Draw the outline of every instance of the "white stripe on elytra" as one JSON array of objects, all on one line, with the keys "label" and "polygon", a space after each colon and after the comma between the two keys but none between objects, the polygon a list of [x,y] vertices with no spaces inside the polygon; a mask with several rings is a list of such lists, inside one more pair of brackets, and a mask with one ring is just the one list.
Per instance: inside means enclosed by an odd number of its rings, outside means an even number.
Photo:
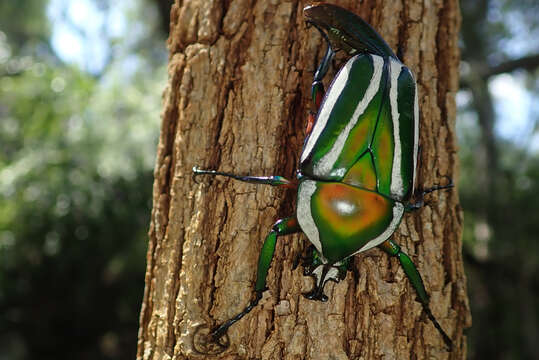
[{"label": "white stripe on elytra", "polygon": [[402,153],[400,137],[399,119],[400,115],[398,109],[398,78],[401,72],[403,65],[399,62],[393,59],[390,59],[390,74],[391,78],[390,89],[390,94],[391,118],[393,126],[394,148],[390,191],[391,195],[397,198],[402,198],[404,192],[401,169],[401,159]]},{"label": "white stripe on elytra", "polygon": [[358,253],[363,252],[379,245],[388,239],[395,231],[399,225],[401,220],[404,213],[404,207],[402,203],[396,202],[393,207],[393,217],[389,225],[384,232],[374,239],[370,241],[356,252],[349,256],[352,256]]},{"label": "white stripe on elytra", "polygon": [[310,242],[314,245],[320,254],[322,254],[322,248],[318,230],[312,216],[311,207],[311,200],[313,195],[316,190],[316,185],[315,181],[307,180],[301,183],[299,187],[297,203],[297,218],[301,228],[308,238]]},{"label": "white stripe on elytra", "polygon": [[413,152],[414,150],[413,165],[413,176],[412,192],[415,188],[415,183],[416,179],[418,150],[419,136],[419,118],[418,95],[418,88],[412,73],[412,78],[414,82],[415,87],[414,88],[415,92],[414,99],[414,147]]},{"label": "white stripe on elytra", "polygon": [[370,55],[373,61],[373,74],[368,87],[362,99],[357,105],[355,110],[345,128],[341,131],[329,152],[325,154],[319,162],[315,164],[314,173],[317,176],[323,176],[329,173],[334,166],[337,159],[341,153],[352,129],[357,123],[360,117],[364,112],[380,88],[380,81],[382,74],[384,61],[382,57],[374,55]]},{"label": "white stripe on elytra", "polygon": [[347,82],[350,74],[350,69],[353,63],[353,59],[352,57],[338,73],[321,107],[313,129],[304,148],[300,161],[303,162],[309,155],[326,125],[332,110]]}]

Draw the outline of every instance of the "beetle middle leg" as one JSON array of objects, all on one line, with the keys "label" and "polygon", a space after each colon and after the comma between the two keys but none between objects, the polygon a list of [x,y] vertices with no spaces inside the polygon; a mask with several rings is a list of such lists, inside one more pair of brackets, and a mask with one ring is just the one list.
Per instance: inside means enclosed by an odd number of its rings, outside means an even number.
[{"label": "beetle middle leg", "polygon": [[432,192],[441,190],[450,189],[454,187],[455,186],[451,178],[447,176],[445,176],[449,179],[449,183],[445,185],[436,185],[430,188],[422,190],[420,194],[416,196],[417,201],[407,204],[406,206],[406,210],[408,211],[412,211],[417,210],[424,206],[425,205],[424,196]]},{"label": "beetle middle leg", "polygon": [[301,231],[297,220],[295,216],[278,220],[273,226],[270,232],[267,236],[262,247],[259,258],[258,264],[254,298],[250,302],[242,311],[213,330],[210,334],[211,338],[216,341],[226,333],[227,329],[251,311],[258,303],[262,297],[262,293],[266,290],[266,279],[273,257],[275,249],[277,237],[289,234],[296,233]]},{"label": "beetle middle leg", "polygon": [[387,240],[378,246],[378,247],[390,255],[398,258],[401,265],[405,273],[415,290],[426,314],[443,338],[449,350],[452,350],[452,341],[435,318],[430,309],[429,304],[429,297],[427,293],[421,276],[415,265],[407,254],[403,252],[398,244],[391,240]]},{"label": "beetle middle leg", "polygon": [[204,170],[194,166],[192,170],[193,172],[193,180],[198,176],[203,175],[220,176],[229,177],[239,181],[251,183],[256,184],[264,184],[268,185],[284,187],[289,188],[296,188],[298,183],[294,180],[289,180],[281,176],[245,176],[222,172],[214,170]]}]

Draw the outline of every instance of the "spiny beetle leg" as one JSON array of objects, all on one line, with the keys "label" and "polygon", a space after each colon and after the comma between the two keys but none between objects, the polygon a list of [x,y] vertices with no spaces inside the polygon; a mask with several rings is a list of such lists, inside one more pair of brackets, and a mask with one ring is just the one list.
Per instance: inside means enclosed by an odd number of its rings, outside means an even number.
[{"label": "spiny beetle leg", "polygon": [[262,293],[266,290],[266,279],[273,257],[275,249],[277,237],[289,234],[296,233],[301,231],[297,220],[295,216],[279,220],[273,225],[272,229],[266,238],[262,247],[259,258],[257,272],[257,277],[255,287],[255,294],[254,298],[245,309],[213,330],[210,335],[216,343],[226,333],[227,329],[251,311],[258,303],[262,297]]},{"label": "spiny beetle leg", "polygon": [[221,337],[226,334],[227,329],[238,321],[251,311],[255,306],[257,306],[259,301],[262,297],[262,292],[256,292],[254,298],[244,310],[222,324],[213,330],[210,335],[212,339],[217,343]]},{"label": "spiny beetle leg", "polygon": [[330,64],[335,54],[334,50],[332,48],[328,37],[326,33],[317,24],[313,22],[308,22],[312,25],[317,29],[325,40],[327,44],[327,49],[325,54],[315,73],[314,79],[312,85],[311,91],[312,99],[318,111],[325,92],[322,80],[327,73]]},{"label": "spiny beetle leg", "polygon": [[[311,92],[312,100],[314,104],[317,112],[319,109],[325,94],[325,90],[322,81],[328,71],[331,61],[336,53],[332,48],[329,39],[327,35],[316,23],[312,22],[308,23],[309,25],[313,25],[320,33],[326,42],[327,44],[327,49],[325,54],[321,62],[318,66],[315,74],[311,88]],[[316,113],[310,112],[308,117],[306,129],[306,136],[308,136],[311,132],[315,123]]]},{"label": "spiny beetle leg", "polygon": [[264,184],[268,185],[284,187],[289,188],[297,188],[297,183],[295,180],[291,181],[281,176],[269,176],[265,177],[261,176],[244,176],[212,170],[206,170],[200,169],[196,166],[192,168],[193,174],[193,179],[196,179],[196,177],[201,175],[222,176],[229,177],[239,181],[251,183],[256,184]]},{"label": "spiny beetle leg", "polygon": [[409,256],[402,251],[401,250],[400,246],[391,240],[387,240],[378,246],[378,247],[390,255],[398,258],[403,269],[406,275],[410,281],[416,292],[425,312],[441,335],[450,352],[452,349],[452,341],[435,318],[432,313],[429,306],[429,298],[424,285],[423,281],[419,272]]}]

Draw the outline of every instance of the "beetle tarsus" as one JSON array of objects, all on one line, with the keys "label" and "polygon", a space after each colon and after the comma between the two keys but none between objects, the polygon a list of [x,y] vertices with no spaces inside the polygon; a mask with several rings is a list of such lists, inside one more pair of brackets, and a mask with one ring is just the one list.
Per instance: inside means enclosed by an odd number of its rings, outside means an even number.
[{"label": "beetle tarsus", "polygon": [[[315,286],[313,290],[302,295],[309,300],[314,300],[323,302],[327,302],[328,298],[323,292],[325,284],[327,281],[326,276],[329,270],[333,265],[326,264],[322,265],[316,265],[312,264],[304,268],[304,275],[312,276],[315,280]],[[323,266],[321,274],[314,273],[318,266]]]},{"label": "beetle tarsus", "polygon": [[453,348],[453,343],[451,339],[443,329],[436,319],[427,305],[423,304],[423,306],[424,310],[431,321],[437,330],[438,330],[442,337],[446,345],[449,352],[451,352]]},{"label": "beetle tarsus", "polygon": [[206,325],[200,325],[195,329],[193,337],[193,348],[197,353],[205,355],[216,355],[223,352],[228,348],[230,343],[228,337],[226,333],[217,339],[211,335],[210,328]]},{"label": "beetle tarsus", "polygon": [[226,335],[228,328],[238,321],[251,311],[255,307],[256,307],[258,303],[262,297],[262,291],[257,291],[254,298],[245,309],[232,318],[228,320],[216,328],[211,331],[210,336],[214,342],[218,342],[220,338]]},{"label": "beetle tarsus", "polygon": [[407,204],[406,209],[408,211],[413,211],[417,210],[421,208],[425,205],[424,196],[435,191],[443,190],[448,189],[455,187],[455,185],[450,177],[446,175],[447,176],[443,176],[448,179],[449,183],[445,185],[436,185],[427,189],[422,190],[420,194],[420,195],[417,196],[418,200],[413,203],[411,203]]},{"label": "beetle tarsus", "polygon": [[446,189],[450,189],[454,187],[455,185],[450,177],[446,175],[447,176],[443,176],[449,180],[449,183],[445,185],[436,185],[430,188],[423,190],[422,193],[421,197],[432,192]]}]

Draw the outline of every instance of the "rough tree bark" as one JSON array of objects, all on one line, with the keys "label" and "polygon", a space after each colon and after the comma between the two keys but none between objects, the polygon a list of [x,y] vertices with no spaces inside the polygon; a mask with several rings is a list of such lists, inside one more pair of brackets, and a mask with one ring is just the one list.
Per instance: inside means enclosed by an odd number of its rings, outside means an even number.
[{"label": "rough tree bark", "polygon": [[[251,298],[258,256],[263,240],[276,219],[293,214],[294,192],[220,179],[203,178],[196,184],[190,175],[193,166],[252,175],[282,175],[293,179],[304,136],[305,121],[310,105],[310,85],[315,67],[325,48],[315,28],[307,29],[302,16],[303,1],[229,0],[177,1],[171,12],[169,83],[164,95],[164,108],[155,176],[145,292],[141,311],[138,351],[138,359],[190,359],[207,358],[192,351],[193,330],[200,324],[214,325],[241,311]],[[442,339],[427,318],[397,260],[375,249],[354,257],[358,279],[350,274],[342,283],[326,285],[327,303],[309,301],[300,294],[312,289],[312,278],[302,276],[302,269],[291,270],[293,260],[308,244],[303,234],[279,238],[266,292],[259,306],[229,330],[231,347],[216,359],[465,359],[466,346],[463,331],[470,323],[461,253],[461,214],[456,190],[432,193],[423,209],[406,216],[394,238],[416,262],[430,294],[432,311],[456,343],[453,353],[446,352]],[[455,101],[458,79],[457,33],[460,19],[457,1],[397,1],[375,0],[359,2],[352,0],[336,2],[370,21],[394,49],[401,48],[403,60],[415,73],[419,85],[421,117],[419,186],[427,187],[445,181],[444,175],[456,179]]]}]

